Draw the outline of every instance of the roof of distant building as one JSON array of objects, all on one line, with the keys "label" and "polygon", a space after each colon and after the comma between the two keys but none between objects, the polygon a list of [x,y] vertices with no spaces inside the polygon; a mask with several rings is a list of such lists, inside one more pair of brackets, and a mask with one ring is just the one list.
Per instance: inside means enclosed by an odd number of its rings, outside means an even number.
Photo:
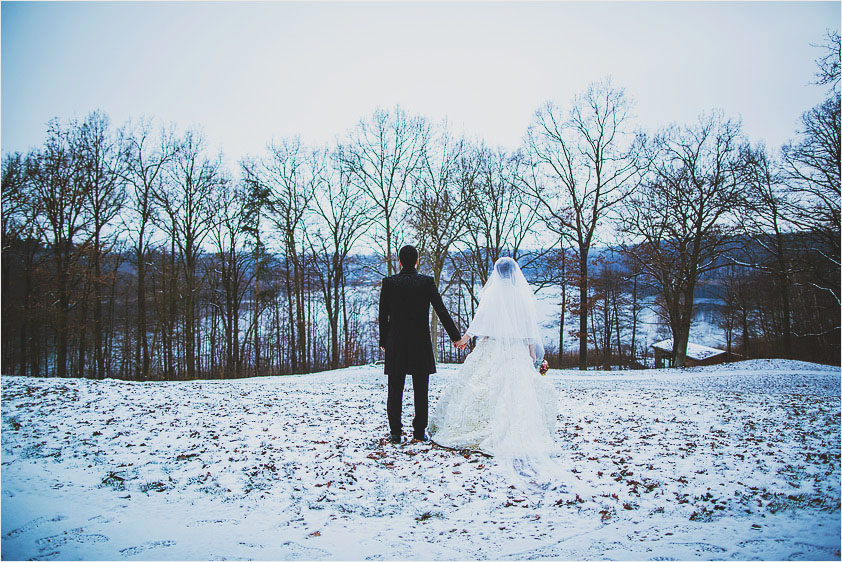
[{"label": "roof of distant building", "polygon": [[[687,350],[686,357],[696,361],[702,361],[718,355],[726,353],[726,351],[690,342],[687,346]],[[651,347],[670,354],[672,353],[673,344],[673,340],[670,338],[654,344]]]}]

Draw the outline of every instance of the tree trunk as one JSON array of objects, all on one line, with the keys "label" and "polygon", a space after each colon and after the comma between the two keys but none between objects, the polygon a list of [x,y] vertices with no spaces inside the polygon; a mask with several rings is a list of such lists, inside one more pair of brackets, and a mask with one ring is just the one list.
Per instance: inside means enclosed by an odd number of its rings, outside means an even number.
[{"label": "tree trunk", "polygon": [[[439,360],[438,341],[438,318],[434,310],[431,307],[430,316],[430,324],[431,338],[435,359]],[[434,276],[434,285],[438,288],[440,279],[441,271],[436,267],[433,272]]]},{"label": "tree trunk", "polygon": [[67,357],[68,347],[67,318],[69,306],[68,281],[68,273],[66,270],[66,261],[63,256],[64,250],[61,246],[58,250],[60,253],[57,262],[58,297],[56,303],[57,323],[56,321],[57,337],[56,376],[61,377],[67,377]]},{"label": "tree trunk", "polygon": [[785,358],[791,358],[792,354],[791,316],[791,308],[788,276],[784,273],[781,280],[783,327],[782,325],[783,337],[783,354]]},{"label": "tree trunk", "polygon": [[673,358],[674,367],[684,367],[686,360],[686,353],[689,336],[689,329],[685,329],[683,325],[674,333]]},{"label": "tree trunk", "polygon": [[673,345],[675,367],[684,367],[686,362],[686,354],[689,341],[689,333],[692,319],[694,287],[690,287],[684,294],[684,299],[680,306],[678,333],[674,335],[674,347]]},{"label": "tree trunk", "polygon": [[343,361],[343,366],[348,366],[349,362],[348,354],[349,352],[349,343],[350,333],[348,323],[346,289],[344,271],[343,269],[342,282],[342,286],[341,290],[342,294],[342,319],[344,340]]},{"label": "tree trunk", "polygon": [[[243,301],[236,301],[241,290],[239,278],[239,268],[234,271],[232,296],[234,301],[231,308],[232,318],[230,324],[231,340],[230,344],[234,371],[238,376],[242,376],[242,358],[240,354],[240,331],[239,327],[240,319],[240,304]],[[231,257],[236,260],[236,256]]]},{"label": "tree trunk", "polygon": [[631,345],[631,356],[632,362],[636,362],[636,332],[638,313],[637,301],[638,303],[637,294],[637,275],[634,275],[633,279],[632,300],[632,322]]},{"label": "tree trunk", "polygon": [[336,369],[339,367],[340,353],[338,339],[339,317],[340,295],[340,285],[342,277],[342,270],[344,266],[341,262],[335,261],[334,271],[335,275],[332,288],[333,294],[333,300],[331,324],[331,369]]},{"label": "tree trunk", "polygon": [[283,360],[282,333],[282,327],[280,315],[280,295],[274,300],[273,305],[276,328],[276,338],[277,360],[278,358],[277,368],[280,372]]},{"label": "tree trunk", "polygon": [[[136,371],[135,376],[136,380],[142,381],[147,380],[149,373],[149,354],[147,338],[146,309],[145,282],[145,263],[146,257],[142,246],[139,246],[137,254],[138,263],[137,266],[137,331],[136,354]],[[143,229],[141,229],[139,237],[143,237]]]},{"label": "tree trunk", "polygon": [[622,366],[623,364],[623,354],[621,340],[620,315],[619,304],[619,299],[616,288],[612,291],[613,295],[612,299],[614,319],[617,350],[618,354],[618,364]]},{"label": "tree trunk", "polygon": [[78,321],[79,330],[78,353],[78,363],[76,371],[78,378],[86,377],[85,365],[87,360],[87,353],[88,311],[88,302],[90,289],[89,280],[86,280],[81,302],[80,311]]},{"label": "tree trunk", "polygon": [[94,308],[93,312],[94,318],[94,343],[95,365],[94,379],[102,379],[105,377],[105,358],[103,340],[102,301],[103,295],[101,277],[101,259],[99,227],[97,227],[94,246]]},{"label": "tree trunk", "polygon": [[561,266],[561,287],[562,291],[561,298],[560,324],[559,329],[558,366],[561,368],[564,351],[564,338],[566,314],[566,278],[566,271],[567,255],[562,247]]},{"label": "tree trunk", "polygon": [[611,310],[610,291],[606,290],[604,301],[603,321],[605,334],[605,339],[603,347],[603,368],[606,370],[610,370],[611,364],[610,356],[611,350],[611,338],[612,324],[610,312]]},{"label": "tree trunk", "polygon": [[185,316],[185,348],[187,378],[192,381],[195,378],[196,370],[196,358],[195,307],[195,259],[193,255],[192,244],[187,240],[186,247],[187,256],[185,256],[185,286],[187,294]]},{"label": "tree trunk", "polygon": [[295,329],[295,312],[293,304],[293,293],[294,289],[291,282],[290,267],[289,257],[288,255],[285,271],[287,294],[288,331],[289,342],[288,343],[288,353],[290,357],[290,369],[293,374],[298,373],[298,365],[296,348]]},{"label": "tree trunk", "polygon": [[587,323],[588,309],[588,248],[581,246],[579,248],[579,267],[580,271],[579,286],[580,307],[579,316],[579,370],[583,371],[587,370],[588,364],[587,356],[588,350],[587,335],[588,321]]},{"label": "tree trunk", "polygon": [[[108,350],[105,366],[104,375],[109,377],[113,376],[114,360],[114,342],[116,329],[115,322],[115,314],[116,302],[115,297],[120,261],[120,253],[117,251],[113,273],[111,279],[109,290],[108,319],[107,323],[108,327],[108,334],[105,345]],[[128,337],[128,332],[125,332],[124,337]]]},{"label": "tree trunk", "polygon": [[740,307],[740,318],[741,320],[742,334],[743,352],[746,358],[746,359],[750,358],[750,345],[749,338],[748,315],[748,311],[745,305]]},{"label": "tree trunk", "polygon": [[791,321],[791,308],[788,269],[788,264],[785,255],[785,248],[782,234],[778,231],[776,237],[778,258],[779,282],[781,287],[782,309],[782,342],[783,354],[785,358],[790,358],[792,354]]},{"label": "tree trunk", "polygon": [[306,332],[304,304],[304,294],[302,273],[297,261],[298,261],[296,256],[294,263],[295,308],[296,328],[296,332],[297,339],[296,346],[298,357],[298,365],[301,372],[306,372],[307,367],[306,362]]},{"label": "tree trunk", "polygon": [[[24,291],[23,314],[21,321],[20,376],[26,376],[30,371],[28,363],[27,351],[31,346],[29,339],[30,335],[30,324],[33,314],[33,288],[32,284],[34,260],[34,253],[30,248],[31,244],[28,241],[25,246],[26,260],[24,267]],[[33,364],[37,361],[32,357]],[[32,372],[36,377],[38,373]]]},{"label": "tree trunk", "polygon": [[387,276],[391,276],[394,272],[392,254],[391,238],[390,217],[388,211],[385,215],[386,243]]},{"label": "tree trunk", "polygon": [[260,245],[259,232],[255,229],[258,233],[256,239],[254,257],[254,277],[255,281],[254,294],[254,308],[252,318],[253,323],[252,334],[254,345],[254,373],[256,377],[260,372],[261,364],[260,349],[259,326],[259,318],[260,274],[259,251]]},{"label": "tree trunk", "polygon": [[175,380],[177,375],[177,371],[179,367],[174,349],[178,349],[175,332],[177,320],[177,302],[176,298],[178,281],[177,276],[177,269],[175,261],[175,242],[173,238],[171,242],[169,261],[169,285],[168,290],[165,294],[167,298],[165,304],[167,308],[165,324],[166,341],[165,353],[167,357],[167,365],[166,372],[168,380]]}]

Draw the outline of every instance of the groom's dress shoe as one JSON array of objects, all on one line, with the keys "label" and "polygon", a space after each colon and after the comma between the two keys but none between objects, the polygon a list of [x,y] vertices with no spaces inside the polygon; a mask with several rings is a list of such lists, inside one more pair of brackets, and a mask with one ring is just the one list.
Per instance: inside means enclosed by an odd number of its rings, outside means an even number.
[{"label": "groom's dress shoe", "polygon": [[395,434],[390,434],[389,437],[389,441],[393,444],[400,444],[402,440],[401,435]]},{"label": "groom's dress shoe", "polygon": [[430,441],[430,437],[425,433],[423,434],[414,434],[413,439],[413,441],[422,442],[426,442]]}]

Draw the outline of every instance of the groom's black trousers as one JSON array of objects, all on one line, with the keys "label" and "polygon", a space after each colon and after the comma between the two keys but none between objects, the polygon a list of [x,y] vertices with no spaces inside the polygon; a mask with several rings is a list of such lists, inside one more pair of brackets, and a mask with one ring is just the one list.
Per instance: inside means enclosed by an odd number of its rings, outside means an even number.
[{"label": "groom's black trousers", "polygon": [[[387,412],[391,435],[401,435],[402,429],[401,421],[403,396],[406,374],[396,375],[388,374]],[[429,374],[412,374],[414,398],[415,414],[413,421],[413,430],[414,436],[422,437],[428,424],[428,398]]]}]

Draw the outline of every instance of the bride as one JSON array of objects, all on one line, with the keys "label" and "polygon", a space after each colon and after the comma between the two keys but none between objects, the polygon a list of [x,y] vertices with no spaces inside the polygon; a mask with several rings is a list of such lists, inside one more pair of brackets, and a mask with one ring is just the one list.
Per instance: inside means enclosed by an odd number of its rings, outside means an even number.
[{"label": "bride", "polygon": [[539,374],[535,366],[542,361],[544,352],[537,320],[535,298],[516,261],[505,256],[496,261],[492,274],[480,293],[479,307],[467,331],[457,345],[464,346],[471,337],[478,337],[475,348],[466,358],[458,374],[445,390],[431,419],[430,427],[432,441],[446,447],[475,449],[499,458],[529,460],[548,459],[553,451],[556,416],[556,392],[552,385]]}]

